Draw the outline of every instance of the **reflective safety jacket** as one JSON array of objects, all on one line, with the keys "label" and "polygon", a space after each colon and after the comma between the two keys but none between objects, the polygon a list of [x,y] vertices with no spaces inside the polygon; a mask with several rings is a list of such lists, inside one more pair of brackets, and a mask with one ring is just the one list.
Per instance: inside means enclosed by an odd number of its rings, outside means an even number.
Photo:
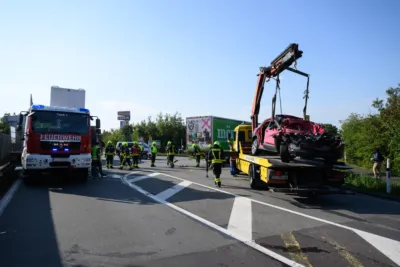
[{"label": "reflective safety jacket", "polygon": [[200,153],[200,149],[199,145],[196,144],[193,148],[194,148],[194,153],[196,156],[202,154]]},{"label": "reflective safety jacket", "polygon": [[130,158],[131,156],[131,152],[128,146],[122,146],[120,151],[121,155],[125,157],[126,158]]},{"label": "reflective safety jacket", "polygon": [[106,156],[110,156],[115,154],[115,150],[114,146],[110,145],[108,145],[105,149],[105,154]]},{"label": "reflective safety jacket", "polygon": [[174,155],[175,153],[175,145],[173,144],[169,145],[168,145],[166,149],[168,155]]},{"label": "reflective safety jacket", "polygon": [[101,156],[101,150],[99,145],[96,145],[92,147],[91,154],[92,160],[99,160]]},{"label": "reflective safety jacket", "polygon": [[141,152],[141,150],[139,146],[134,145],[131,149],[131,152],[133,156],[139,156]]},{"label": "reflective safety jacket", "polygon": [[223,151],[218,145],[214,145],[209,151],[208,154],[208,158],[209,162],[211,159],[211,163],[216,164],[221,164],[225,162],[225,160],[223,160]]},{"label": "reflective safety jacket", "polygon": [[158,151],[157,147],[153,145],[151,147],[151,154],[156,154]]}]

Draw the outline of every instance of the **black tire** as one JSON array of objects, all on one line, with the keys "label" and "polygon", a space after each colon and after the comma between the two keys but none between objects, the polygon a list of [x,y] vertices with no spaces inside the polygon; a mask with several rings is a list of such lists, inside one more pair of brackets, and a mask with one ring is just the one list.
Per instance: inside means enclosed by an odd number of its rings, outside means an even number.
[{"label": "black tire", "polygon": [[288,146],[285,144],[281,144],[280,147],[280,157],[282,162],[286,162],[286,163],[291,161],[292,160],[294,159],[292,157],[289,153]]},{"label": "black tire", "polygon": [[251,150],[251,154],[254,156],[259,154],[258,143],[258,139],[256,136],[253,140]]},{"label": "black tire", "polygon": [[274,141],[275,148],[277,153],[280,154],[281,144],[281,140],[279,138],[275,138]]},{"label": "black tire", "polygon": [[256,169],[254,164],[250,164],[249,169],[249,184],[252,189],[258,189],[259,187],[259,181],[257,175]]}]

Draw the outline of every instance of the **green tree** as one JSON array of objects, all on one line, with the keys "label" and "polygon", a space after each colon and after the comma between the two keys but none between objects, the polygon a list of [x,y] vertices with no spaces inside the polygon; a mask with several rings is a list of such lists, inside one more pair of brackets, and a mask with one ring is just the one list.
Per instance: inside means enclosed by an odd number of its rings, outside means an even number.
[{"label": "green tree", "polygon": [[400,84],[396,87],[392,87],[386,90],[386,100],[377,98],[371,105],[377,110],[377,114],[372,114],[365,116],[358,114],[351,114],[346,120],[342,122],[342,126],[340,132],[346,143],[346,155],[349,163],[355,164],[359,166],[370,168],[372,164],[371,159],[374,149],[379,148],[386,159],[388,156],[392,162],[391,166],[393,173],[400,173]]},{"label": "green tree", "polygon": [[326,123],[321,123],[321,126],[322,124],[325,128],[325,129],[329,134],[336,135],[338,134],[338,128],[334,125]]},{"label": "green tree", "polygon": [[156,118],[154,122],[150,116],[147,120],[132,124],[127,125],[120,129],[107,131],[103,131],[102,135],[105,142],[111,141],[115,145],[119,141],[126,141],[126,136],[130,136],[134,140],[139,140],[140,137],[143,137],[146,143],[150,138],[153,140],[160,140],[163,147],[165,147],[166,143],[171,140],[174,140],[175,144],[179,146],[181,140],[185,140],[185,136],[186,130],[185,126],[184,121],[180,114],[176,113],[172,115],[159,113]]},{"label": "green tree", "polygon": [[10,116],[10,113],[5,113],[0,119],[0,133],[3,133],[9,135],[10,133],[10,128],[7,122],[6,121],[6,117]]}]

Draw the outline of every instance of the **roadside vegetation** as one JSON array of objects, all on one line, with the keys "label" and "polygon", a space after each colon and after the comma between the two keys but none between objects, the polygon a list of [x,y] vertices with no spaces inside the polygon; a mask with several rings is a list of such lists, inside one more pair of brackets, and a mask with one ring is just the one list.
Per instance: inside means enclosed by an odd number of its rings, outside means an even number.
[{"label": "roadside vegetation", "polygon": [[[372,177],[368,175],[361,175],[349,174],[345,179],[345,185],[351,189],[360,189],[368,192],[375,193],[380,193],[385,194],[386,192],[386,180],[384,179],[377,179]],[[400,182],[396,181],[392,181],[391,186],[391,195],[399,196],[400,198]]]},{"label": "roadside vegetation", "polygon": [[341,121],[341,129],[339,132],[346,143],[346,153],[347,163],[366,169],[372,170],[372,159],[375,148],[379,148],[386,160],[389,156],[391,160],[391,171],[394,176],[400,174],[400,84],[394,88],[390,88],[386,90],[386,99],[377,99],[373,101],[372,106],[377,111],[373,114],[364,115],[352,113],[346,120]]},{"label": "roadside vegetation", "polygon": [[143,137],[145,141],[150,140],[159,140],[161,143],[161,147],[160,152],[163,152],[167,142],[173,140],[178,149],[182,143],[184,145],[186,141],[186,134],[185,136],[186,129],[184,120],[179,113],[172,114],[165,114],[159,113],[155,120],[150,117],[146,120],[140,122],[127,125],[120,129],[113,129],[109,131],[103,130],[102,134],[104,142],[111,141],[115,145],[119,141],[125,141],[129,138],[132,140],[139,140],[140,137]]}]

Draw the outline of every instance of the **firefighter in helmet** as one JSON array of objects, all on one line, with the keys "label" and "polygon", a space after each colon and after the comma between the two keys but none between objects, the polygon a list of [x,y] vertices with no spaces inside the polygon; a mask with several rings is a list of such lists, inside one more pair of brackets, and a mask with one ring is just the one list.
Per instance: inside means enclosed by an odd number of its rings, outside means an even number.
[{"label": "firefighter in helmet", "polygon": [[208,161],[211,161],[211,167],[215,176],[215,184],[219,187],[221,187],[221,182],[220,177],[222,170],[222,166],[224,162],[223,151],[219,142],[220,141],[215,141],[211,149],[209,150],[208,155]]},{"label": "firefighter in helmet", "polygon": [[132,168],[131,159],[132,157],[131,152],[130,150],[127,142],[123,142],[120,151],[120,155],[122,160],[120,164],[120,169],[122,170],[126,164],[127,165],[128,165],[131,170]]},{"label": "firefighter in helmet", "polygon": [[134,168],[139,168],[138,163],[139,165],[139,158],[141,154],[141,150],[139,145],[137,141],[134,141],[134,143],[131,149],[131,151],[133,158],[133,162],[131,166],[132,170]]},{"label": "firefighter in helmet", "polygon": [[157,167],[155,165],[156,156],[158,151],[157,147],[157,143],[156,142],[152,142],[151,151],[151,165],[149,166],[153,167]]},{"label": "firefighter in helmet", "polygon": [[113,168],[114,159],[115,153],[115,147],[113,146],[111,141],[108,141],[105,149],[106,163],[106,167],[109,168]]}]

